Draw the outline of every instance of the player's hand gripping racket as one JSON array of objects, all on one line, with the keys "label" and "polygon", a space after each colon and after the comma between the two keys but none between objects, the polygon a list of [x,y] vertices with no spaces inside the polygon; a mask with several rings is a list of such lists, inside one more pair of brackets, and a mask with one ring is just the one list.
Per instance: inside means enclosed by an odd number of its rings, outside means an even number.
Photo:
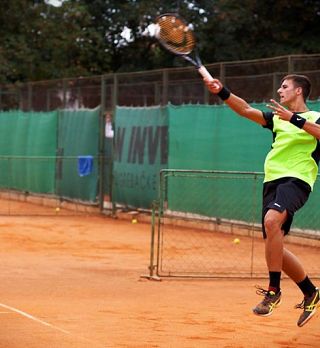
[{"label": "player's hand gripping racket", "polygon": [[194,33],[185,20],[176,14],[170,13],[169,13],[158,16],[156,19],[156,27],[155,36],[159,41],[161,45],[169,51],[179,56],[180,56],[194,65],[202,76],[210,81],[214,79],[211,75],[203,65],[198,54],[196,47],[196,42]]}]

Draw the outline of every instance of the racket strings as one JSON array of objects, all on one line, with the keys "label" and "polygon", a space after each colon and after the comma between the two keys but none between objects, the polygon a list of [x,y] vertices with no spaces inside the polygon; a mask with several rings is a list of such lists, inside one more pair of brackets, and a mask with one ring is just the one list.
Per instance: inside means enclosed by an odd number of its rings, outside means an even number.
[{"label": "racket strings", "polygon": [[177,54],[189,54],[194,48],[195,44],[195,40],[194,35],[191,29],[180,19],[176,17],[172,16],[163,16],[158,19],[159,31],[159,38],[166,47],[172,51]]}]

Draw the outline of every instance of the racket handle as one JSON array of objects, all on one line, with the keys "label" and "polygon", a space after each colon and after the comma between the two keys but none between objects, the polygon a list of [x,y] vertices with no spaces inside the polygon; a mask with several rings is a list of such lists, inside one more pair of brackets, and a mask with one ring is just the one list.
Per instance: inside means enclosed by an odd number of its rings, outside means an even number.
[{"label": "racket handle", "polygon": [[213,78],[206,68],[204,68],[206,67],[202,65],[198,68],[198,72],[203,76],[201,77],[208,79],[206,80],[212,81],[213,79]]}]

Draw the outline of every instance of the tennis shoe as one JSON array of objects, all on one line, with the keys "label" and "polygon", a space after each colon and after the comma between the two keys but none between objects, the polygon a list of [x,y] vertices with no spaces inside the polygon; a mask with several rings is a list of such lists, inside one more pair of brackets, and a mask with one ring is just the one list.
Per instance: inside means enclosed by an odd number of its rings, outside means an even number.
[{"label": "tennis shoe", "polygon": [[275,308],[281,304],[281,291],[280,291],[276,293],[273,291],[264,290],[263,288],[257,287],[257,289],[256,293],[259,295],[264,296],[264,299],[254,308],[253,309],[253,313],[260,316],[267,316],[271,315],[274,309]]},{"label": "tennis shoe", "polygon": [[300,316],[297,323],[298,326],[301,327],[309,321],[313,316],[316,312],[317,309],[320,305],[320,290],[317,288],[311,296],[305,296],[302,302],[301,303],[296,305],[295,308],[298,309],[303,309],[303,313]]}]

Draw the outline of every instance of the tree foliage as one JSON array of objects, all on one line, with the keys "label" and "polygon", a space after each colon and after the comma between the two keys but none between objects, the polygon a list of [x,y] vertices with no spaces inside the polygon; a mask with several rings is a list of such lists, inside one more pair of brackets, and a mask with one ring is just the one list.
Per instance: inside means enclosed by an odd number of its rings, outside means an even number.
[{"label": "tree foliage", "polygon": [[50,6],[45,0],[3,0],[0,15],[0,83],[95,75],[113,72],[155,69],[185,64],[183,60],[177,58],[164,51],[150,34],[149,27],[157,15],[167,12],[178,12],[194,25],[199,43],[201,58],[207,63],[230,60],[236,60],[269,57],[277,55],[320,52],[320,0],[271,0],[266,2],[255,0],[178,0],[65,0],[61,7]]}]

